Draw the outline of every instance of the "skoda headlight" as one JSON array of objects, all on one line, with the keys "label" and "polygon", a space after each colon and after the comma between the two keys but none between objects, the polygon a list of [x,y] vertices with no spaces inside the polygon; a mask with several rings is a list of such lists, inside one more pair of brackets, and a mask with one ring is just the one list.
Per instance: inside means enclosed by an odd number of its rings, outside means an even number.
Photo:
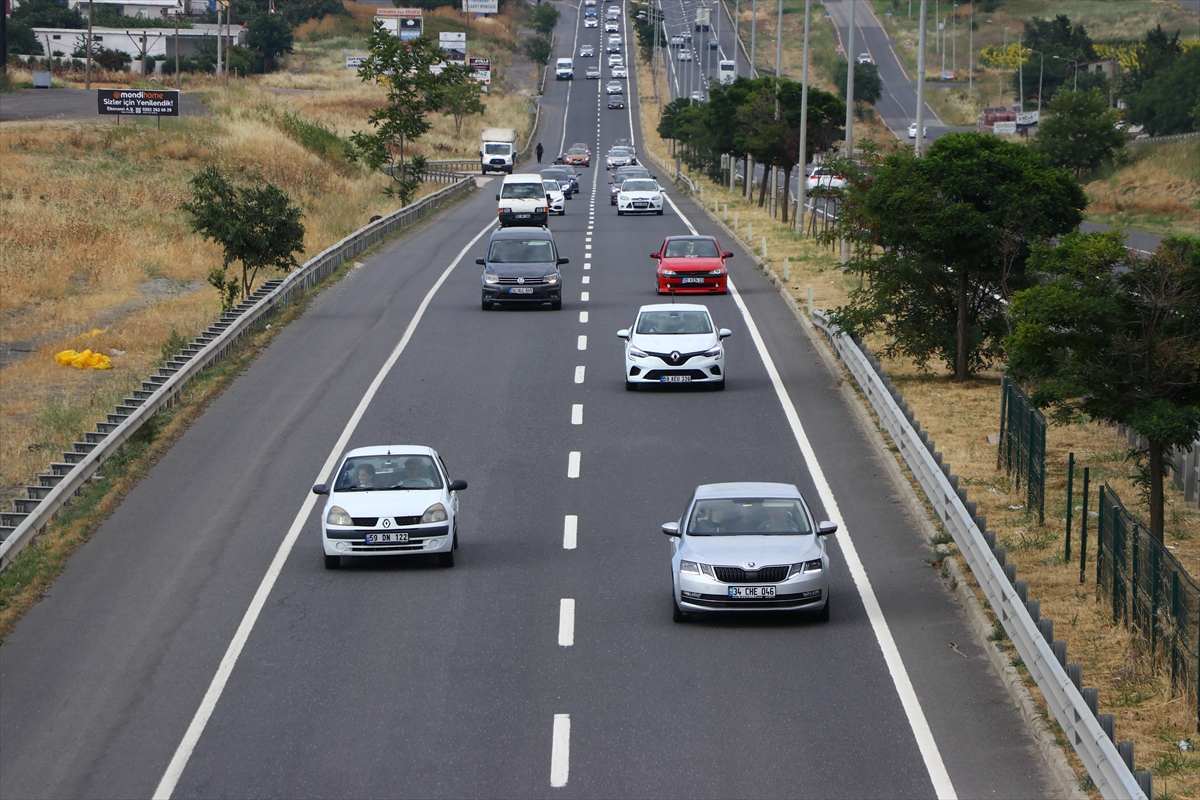
[{"label": "skoda headlight", "polygon": [[807,561],[793,564],[789,570],[788,579],[795,576],[803,574],[811,574],[823,571],[823,562],[819,559],[815,559]]},{"label": "skoda headlight", "polygon": [[644,358],[648,357],[648,354],[635,346],[629,346],[628,353],[629,357],[637,359]]},{"label": "skoda headlight", "polygon": [[484,282],[487,284],[498,284],[500,280],[499,276],[493,273],[485,272],[484,275]]},{"label": "skoda headlight", "polygon": [[681,560],[679,570],[681,574],[701,575],[700,565],[698,563],[686,560]]},{"label": "skoda headlight", "polygon": [[351,526],[354,524],[351,516],[342,508],[338,506],[332,506],[327,514],[326,523],[330,525],[345,526]]},{"label": "skoda headlight", "polygon": [[444,505],[440,503],[436,503],[427,509],[421,518],[421,524],[427,523],[442,522],[447,519],[447,514]]}]

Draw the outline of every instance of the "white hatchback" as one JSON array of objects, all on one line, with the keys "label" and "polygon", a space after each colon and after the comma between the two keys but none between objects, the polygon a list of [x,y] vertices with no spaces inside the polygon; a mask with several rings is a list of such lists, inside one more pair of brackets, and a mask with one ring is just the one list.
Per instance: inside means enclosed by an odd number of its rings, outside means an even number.
[{"label": "white hatchback", "polygon": [[458,546],[457,532],[458,492],[467,489],[466,481],[450,480],[445,465],[436,451],[424,446],[393,445],[356,448],[345,455],[335,472],[332,488],[323,483],[312,487],[313,494],[328,496],[322,515],[322,538],[325,568],[339,568],[342,557],[356,557],[437,554],[441,566],[454,567],[454,551]]},{"label": "white hatchback", "polygon": [[628,391],[635,391],[639,384],[709,383],[719,390],[724,389],[726,380],[723,340],[732,335],[731,330],[715,328],[708,310],[703,304],[649,304],[640,308],[632,328],[618,331],[618,337],[625,340],[625,386]]},{"label": "white hatchback", "polygon": [[623,182],[617,195],[617,215],[621,216],[628,213],[653,213],[659,215],[663,214],[664,197],[660,186],[652,179],[631,178]]}]

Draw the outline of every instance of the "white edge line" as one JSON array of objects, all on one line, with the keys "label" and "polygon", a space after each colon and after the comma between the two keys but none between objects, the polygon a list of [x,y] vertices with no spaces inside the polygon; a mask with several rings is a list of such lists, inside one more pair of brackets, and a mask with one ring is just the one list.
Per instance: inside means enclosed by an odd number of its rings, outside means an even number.
[{"label": "white edge line", "polygon": [[[317,495],[308,494],[273,559],[239,625],[195,714],[154,792],[154,800],[166,800],[170,798],[208,722],[267,599],[317,500]],[[389,372],[405,349],[434,296],[471,247],[496,223],[493,219],[463,248],[426,294],[399,342],[378,372],[349,420],[314,482],[318,482],[332,470],[369,405]]]},{"label": "white edge line", "polygon": [[[900,699],[937,796],[943,800],[950,800],[957,797],[944,763],[883,612],[842,518],[835,498],[793,404],[749,310],[730,278],[728,288],[743,317],[756,348],[763,362],[796,440],[800,448],[829,519],[839,525],[838,543],[853,578]],[[697,230],[668,196],[667,201],[694,236]]]}]

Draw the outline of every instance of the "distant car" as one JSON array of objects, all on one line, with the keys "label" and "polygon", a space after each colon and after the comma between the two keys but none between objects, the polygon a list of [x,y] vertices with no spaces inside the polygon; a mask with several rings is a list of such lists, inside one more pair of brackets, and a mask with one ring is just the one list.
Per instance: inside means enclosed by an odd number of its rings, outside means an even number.
[{"label": "distant car", "polygon": [[556,213],[561,216],[565,216],[565,196],[557,181],[550,179],[545,179],[543,183],[546,192],[548,207],[551,214]]},{"label": "distant car", "polygon": [[708,45],[710,50],[719,50],[719,41],[715,38],[710,39]]},{"label": "distant car", "polygon": [[594,16],[590,16],[585,18],[584,23],[584,28],[595,28],[599,27],[598,19]]},{"label": "distant car", "polygon": [[846,184],[845,177],[830,168],[821,167],[816,169],[809,175],[805,178],[805,184],[806,192],[810,193],[818,188],[835,189],[840,189],[844,188]]},{"label": "distant car", "polygon": [[713,236],[682,235],[667,237],[658,251],[650,255],[659,263],[656,270],[656,290],[658,294],[695,293],[708,293],[726,294],[728,290],[727,280],[728,276],[725,260],[734,254],[722,250],[717,240]]},{"label": "distant car", "polygon": [[601,79],[601,68],[598,66],[590,66],[586,68],[585,77],[588,79]]},{"label": "distant car", "polygon": [[359,447],[346,453],[334,474],[332,488],[323,483],[313,487],[312,493],[328,497],[322,513],[321,530],[325,569],[339,568],[344,557],[436,555],[441,566],[454,567],[457,546],[458,493],[468,488],[466,481],[450,479],[444,463],[436,451],[429,447],[409,445]]},{"label": "distant car", "polygon": [[676,303],[641,306],[632,328],[617,331],[618,337],[625,340],[625,386],[628,391],[636,391],[639,385],[656,384],[706,383],[719,390],[724,388],[726,379],[723,340],[732,334],[727,328],[717,330],[705,305]]},{"label": "distant car", "polygon": [[870,64],[874,63],[872,57],[869,53],[862,53],[857,56],[856,61],[859,64]]},{"label": "distant car", "polygon": [[624,67],[624,60],[622,55],[618,54],[609,54],[607,61],[609,68],[620,65]]},{"label": "distant car", "polygon": [[606,43],[605,50],[606,53],[617,53],[621,52],[621,47],[620,43],[609,41],[611,42]]},{"label": "distant car", "polygon": [[555,310],[562,308],[562,276],[559,266],[569,263],[568,259],[559,256],[551,232],[546,227],[509,227],[493,231],[489,243],[487,256],[477,258],[476,263],[485,267],[481,277],[482,289],[482,309],[487,312],[495,303],[548,304]]},{"label": "distant car", "polygon": [[584,0],[584,7],[595,7],[597,4],[596,0]]},{"label": "distant car", "polygon": [[624,90],[624,85],[619,81],[609,81],[605,90],[608,95],[618,94],[623,94]]},{"label": "distant car", "polygon": [[618,33],[611,33],[606,40],[610,43],[614,42],[618,44],[622,44],[623,40],[622,36]]},{"label": "distant car", "polygon": [[594,57],[595,55],[594,49],[592,45],[583,45],[580,47],[579,56],[582,57]]},{"label": "distant car", "polygon": [[619,146],[614,146],[609,152],[606,157],[606,168],[611,170],[620,167],[636,164],[636,158],[633,149],[629,147]]},{"label": "distant car", "polygon": [[611,77],[617,79],[627,79],[627,70],[625,66],[620,64],[611,66]]},{"label": "distant car", "polygon": [[539,174],[544,179],[554,180],[558,182],[565,195],[566,199],[572,199],[573,190],[571,177],[565,170],[560,167],[552,167],[541,170]]},{"label": "distant car", "polygon": [[625,100],[623,94],[614,94],[608,96],[608,100],[607,107],[610,109],[623,109],[625,106]]},{"label": "distant car", "polygon": [[[917,139],[917,124],[914,122],[910,124],[908,131],[908,138],[913,139]],[[926,125],[923,129],[923,138],[928,138],[928,129]]]},{"label": "distant car", "polygon": [[564,157],[565,164],[575,166],[590,167],[590,150],[585,146],[577,144],[568,149]]},{"label": "distant car", "polygon": [[653,178],[648,169],[644,167],[634,165],[621,167],[614,172],[610,186],[610,205],[615,206],[617,203],[617,198],[620,192],[620,188],[624,181],[633,178]]},{"label": "distant car", "polygon": [[684,43],[683,36],[676,35],[671,37],[670,36],[669,45],[672,48],[681,48]]},{"label": "distant car", "polygon": [[694,90],[691,94],[691,100],[694,102],[704,102],[704,94],[702,90]]},{"label": "distant car", "polygon": [[793,484],[748,482],[698,485],[679,520],[663,524],[660,530],[670,538],[673,591],[672,617],[675,622],[686,622],[695,614],[715,611],[758,612],[774,610],[813,613],[818,621],[825,622],[830,618],[829,560],[824,537],[836,533],[838,526],[829,520],[817,523],[799,491]]},{"label": "distant car", "polygon": [[619,18],[622,12],[620,5],[611,5],[606,8],[606,13],[615,16]]},{"label": "distant car", "polygon": [[633,142],[629,138],[619,137],[613,141],[612,147],[624,147],[633,150],[634,148]]},{"label": "distant car", "polygon": [[653,213],[662,216],[664,199],[662,190],[655,180],[644,178],[632,178],[624,180],[617,195],[617,215],[621,216],[631,213]]},{"label": "distant car", "polygon": [[679,62],[692,62],[694,58],[692,51],[688,49],[681,49],[677,57]]},{"label": "distant car", "polygon": [[605,24],[605,32],[615,32],[619,31],[619,23],[614,19],[608,19]]},{"label": "distant car", "polygon": [[576,194],[580,192],[580,176],[583,174],[573,165],[565,162],[555,167],[553,167],[566,173],[571,182],[571,189],[572,193]]}]

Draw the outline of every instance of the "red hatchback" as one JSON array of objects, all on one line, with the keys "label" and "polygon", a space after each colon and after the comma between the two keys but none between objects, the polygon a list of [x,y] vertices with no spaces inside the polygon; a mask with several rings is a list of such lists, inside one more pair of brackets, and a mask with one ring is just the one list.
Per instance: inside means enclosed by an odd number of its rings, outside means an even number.
[{"label": "red hatchback", "polygon": [[672,236],[664,240],[661,250],[650,255],[659,262],[656,279],[657,294],[692,293],[727,293],[727,272],[724,259],[734,256],[731,252],[722,251],[716,239],[708,236]]}]

